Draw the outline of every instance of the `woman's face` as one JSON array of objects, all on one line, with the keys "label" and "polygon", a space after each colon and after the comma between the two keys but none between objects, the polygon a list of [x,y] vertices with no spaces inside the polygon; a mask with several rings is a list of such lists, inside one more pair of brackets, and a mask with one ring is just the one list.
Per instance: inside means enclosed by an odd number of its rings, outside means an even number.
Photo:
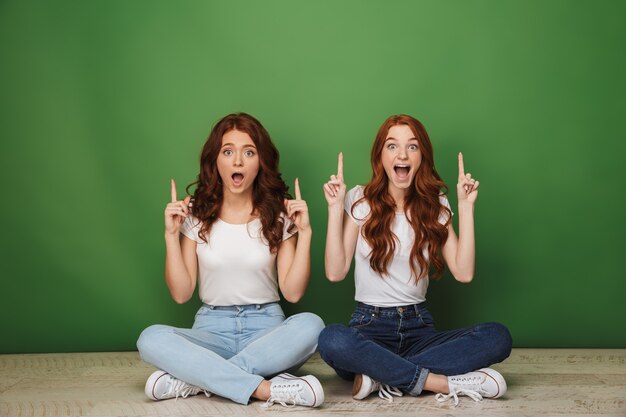
[{"label": "woman's face", "polygon": [[381,158],[383,167],[389,180],[390,193],[395,190],[405,192],[413,182],[415,175],[421,164],[422,156],[418,141],[410,127],[407,125],[393,125],[389,130],[383,148]]},{"label": "woman's face", "polygon": [[247,133],[236,130],[231,130],[223,135],[221,147],[217,160],[217,168],[222,181],[224,193],[238,194],[251,193],[254,182],[259,170],[259,159],[256,147],[252,139]]}]

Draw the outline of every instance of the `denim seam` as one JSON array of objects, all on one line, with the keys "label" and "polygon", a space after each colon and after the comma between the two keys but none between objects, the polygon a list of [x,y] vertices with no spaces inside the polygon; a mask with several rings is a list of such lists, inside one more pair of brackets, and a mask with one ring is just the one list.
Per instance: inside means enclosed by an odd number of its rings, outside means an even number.
[{"label": "denim seam", "polygon": [[251,374],[250,376],[255,379],[247,389],[242,390],[243,395],[237,399],[233,398],[233,400],[241,404],[246,405],[248,404],[252,395],[264,380],[264,378],[260,376]]},{"label": "denim seam", "polygon": [[409,391],[409,394],[413,396],[417,396],[421,394],[426,381],[428,375],[430,371],[425,368],[421,368],[417,367],[416,372],[414,378],[411,383]]},{"label": "denim seam", "polygon": [[403,316],[401,315],[399,316],[397,334],[399,338],[398,347],[398,355],[403,349],[404,335],[402,331],[403,321]]}]

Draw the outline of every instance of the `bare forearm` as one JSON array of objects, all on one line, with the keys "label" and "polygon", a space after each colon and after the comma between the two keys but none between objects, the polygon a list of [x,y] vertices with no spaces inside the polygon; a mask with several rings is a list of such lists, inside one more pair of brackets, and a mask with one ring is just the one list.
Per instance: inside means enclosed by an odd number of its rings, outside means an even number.
[{"label": "bare forearm", "polygon": [[311,228],[298,231],[296,249],[294,255],[293,261],[285,279],[285,283],[282,289],[283,296],[289,301],[294,303],[300,300],[304,294],[310,278],[310,272],[311,266],[310,259],[310,255],[312,232]]},{"label": "bare forearm", "polygon": [[172,296],[175,301],[182,304],[190,299],[193,294],[194,288],[194,282],[187,269],[184,263],[180,242],[179,234],[174,235],[166,233],[165,237],[166,247],[165,270],[165,277],[167,285]]},{"label": "bare forearm", "polygon": [[327,278],[331,281],[341,281],[345,276],[348,271],[345,271],[346,257],[343,241],[343,208],[340,210],[329,208],[327,233],[325,249],[325,271]]},{"label": "bare forearm", "polygon": [[459,238],[456,256],[456,276],[462,281],[468,282],[472,280],[475,268],[475,239],[474,216],[474,204],[470,203],[459,204]]}]

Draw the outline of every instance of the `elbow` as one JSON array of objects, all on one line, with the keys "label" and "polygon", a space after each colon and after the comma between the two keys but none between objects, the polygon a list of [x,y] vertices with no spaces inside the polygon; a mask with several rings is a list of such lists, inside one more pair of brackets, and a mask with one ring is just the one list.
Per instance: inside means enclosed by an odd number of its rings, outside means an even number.
[{"label": "elbow", "polygon": [[301,300],[304,295],[304,292],[299,293],[286,295],[284,295],[285,300],[293,304],[297,303]]},{"label": "elbow", "polygon": [[339,274],[328,271],[326,271],[326,276],[329,281],[335,283],[335,282],[339,282],[343,280],[345,278],[346,274]]},{"label": "elbow", "polygon": [[471,273],[457,273],[453,274],[455,278],[458,282],[465,283],[470,283],[473,279],[474,275],[473,272]]},{"label": "elbow", "polygon": [[177,304],[181,305],[187,302],[191,297],[192,296],[188,296],[179,294],[172,294],[172,297]]}]

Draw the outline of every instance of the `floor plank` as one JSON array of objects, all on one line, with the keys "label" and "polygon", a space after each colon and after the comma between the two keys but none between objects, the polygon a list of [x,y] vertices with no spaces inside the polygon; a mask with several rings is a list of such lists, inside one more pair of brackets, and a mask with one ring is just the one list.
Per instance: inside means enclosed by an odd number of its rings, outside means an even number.
[{"label": "floor plank", "polygon": [[154,402],[147,399],[143,392],[144,381],[154,368],[142,362],[136,352],[6,355],[0,355],[0,417],[147,416],[253,416],[261,414],[269,416],[287,413],[291,416],[405,416],[409,415],[448,416],[452,415],[475,416],[617,416],[626,417],[626,349],[613,350],[601,349],[514,349],[510,358],[502,364],[493,366],[505,376],[509,388],[506,396],[498,400],[487,400],[477,403],[464,396],[456,409],[451,402],[443,404],[436,402],[432,393],[416,397],[403,396],[390,404],[373,395],[362,401],[355,401],[350,396],[351,384],[342,380],[316,355],[306,363],[299,373],[313,373],[320,379],[325,391],[326,400],[322,408],[312,409],[301,407],[287,408],[276,405],[267,410],[261,408],[262,402],[254,402],[247,406],[241,406],[223,398],[198,396],[192,398]]}]

